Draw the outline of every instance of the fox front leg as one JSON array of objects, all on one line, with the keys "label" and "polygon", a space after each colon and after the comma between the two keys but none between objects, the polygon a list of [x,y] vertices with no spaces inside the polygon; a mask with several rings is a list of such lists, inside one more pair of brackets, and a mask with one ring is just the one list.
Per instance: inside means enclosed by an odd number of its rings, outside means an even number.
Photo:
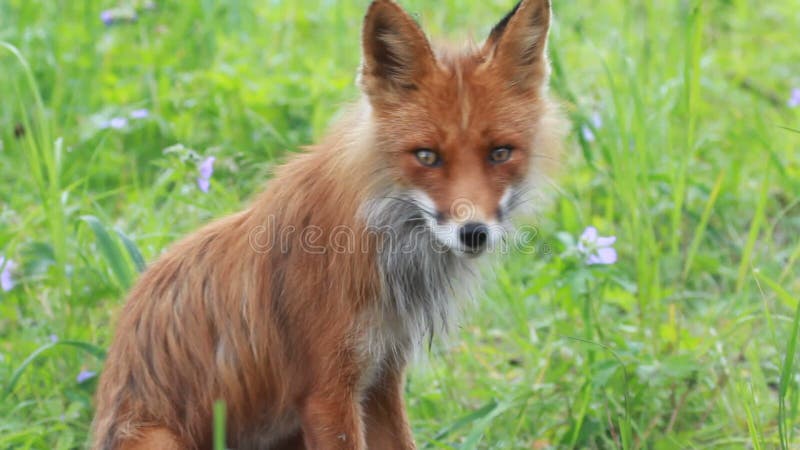
[{"label": "fox front leg", "polygon": [[364,419],[366,430],[367,445],[369,449],[394,450],[415,450],[416,448],[406,412],[403,396],[404,377],[401,369],[389,369],[369,391],[364,401]]},{"label": "fox front leg", "polygon": [[365,439],[361,408],[353,392],[348,390],[343,392],[333,392],[327,391],[312,395],[306,400],[301,413],[302,427],[306,450],[367,450]]}]

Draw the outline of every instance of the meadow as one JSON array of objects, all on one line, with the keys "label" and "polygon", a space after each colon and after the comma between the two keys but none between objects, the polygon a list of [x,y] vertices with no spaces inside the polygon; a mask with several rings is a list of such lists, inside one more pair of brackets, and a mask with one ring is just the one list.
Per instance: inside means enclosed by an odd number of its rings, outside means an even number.
[{"label": "meadow", "polygon": [[[800,449],[800,294],[800,13],[794,1],[713,0],[580,2],[553,0],[556,20],[551,41],[552,85],[573,123],[564,162],[551,202],[531,221],[537,228],[534,250],[507,255],[487,276],[484,292],[449,339],[438,340],[409,374],[406,399],[420,449]],[[92,416],[92,397],[118,310],[137,273],[181,236],[213,218],[238,210],[266,183],[274,166],[322,134],[341,107],[356,96],[355,75],[359,60],[359,31],[367,0],[95,1],[0,0],[0,379],[0,449],[82,449]],[[401,0],[435,38],[481,41],[514,1]],[[601,236],[615,236],[616,261],[587,259],[585,228],[594,227]]]}]

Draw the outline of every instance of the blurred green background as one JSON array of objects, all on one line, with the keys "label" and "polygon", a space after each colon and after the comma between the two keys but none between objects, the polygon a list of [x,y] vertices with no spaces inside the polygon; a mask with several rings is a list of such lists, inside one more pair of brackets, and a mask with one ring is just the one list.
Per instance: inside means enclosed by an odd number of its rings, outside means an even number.
[{"label": "blurred green background", "polygon": [[[453,337],[439,343],[409,374],[407,402],[419,448],[470,449],[603,449],[798,448],[800,441],[797,334],[800,281],[800,90],[800,8],[791,0],[620,1],[553,1],[556,18],[551,45],[554,88],[574,124],[554,203],[538,218],[537,254],[514,254],[488,275],[486,290]],[[237,210],[267,182],[272,167],[321,135],[343,104],[355,98],[360,25],[368,1],[209,0],[148,2],[0,0],[0,207],[0,448],[66,449],[84,447],[92,414],[92,395],[112,330],[113,318],[138,271],[176,239],[210,219]],[[513,7],[513,1],[403,0],[434,38],[481,41],[493,24]],[[588,265],[575,244],[587,225],[617,238],[618,263],[606,266]],[[210,155],[217,158],[209,192],[197,188],[198,164]]]}]

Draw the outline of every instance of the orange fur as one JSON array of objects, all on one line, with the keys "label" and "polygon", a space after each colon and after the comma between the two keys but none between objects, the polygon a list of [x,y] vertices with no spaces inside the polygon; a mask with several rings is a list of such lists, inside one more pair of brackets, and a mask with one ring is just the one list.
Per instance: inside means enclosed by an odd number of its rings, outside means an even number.
[{"label": "orange fur", "polygon": [[151,429],[146,429],[141,431],[139,437],[134,440],[130,440],[123,446],[124,450],[179,450],[183,448],[173,433],[163,428],[155,428]]},{"label": "orange fur", "polygon": [[[228,445],[233,448],[384,449],[415,449],[402,401],[403,374],[414,339],[407,322],[416,317],[384,303],[392,301],[380,258],[381,234],[370,233],[364,206],[388,190],[415,189],[426,192],[445,219],[457,198],[468,198],[483,217],[494,217],[506,189],[548,172],[564,128],[546,92],[545,36],[549,22],[549,1],[526,0],[496,28],[484,47],[436,55],[414,21],[391,0],[375,0],[364,21],[364,61],[360,82],[365,95],[322,141],[280,168],[267,188],[246,210],[214,222],[177,243],[142,275],[122,311],[97,394],[97,411],[93,426],[95,449],[184,448],[211,448],[212,405],[216,399],[227,402]],[[435,148],[448,163],[437,169],[420,166],[412,151],[420,147]],[[513,157],[504,165],[488,166],[484,154],[495,146],[514,146]],[[356,236],[345,252],[334,249],[338,229]],[[390,341],[385,348],[374,343],[381,340]]]}]

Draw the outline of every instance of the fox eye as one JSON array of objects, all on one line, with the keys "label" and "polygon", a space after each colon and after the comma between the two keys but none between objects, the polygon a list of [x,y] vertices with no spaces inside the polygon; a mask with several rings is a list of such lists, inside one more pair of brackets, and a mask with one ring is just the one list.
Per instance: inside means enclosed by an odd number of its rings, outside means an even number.
[{"label": "fox eye", "polygon": [[489,162],[496,164],[502,163],[508,161],[511,157],[512,152],[512,148],[507,146],[503,147],[494,148],[489,155]]},{"label": "fox eye", "polygon": [[427,167],[437,167],[442,164],[442,160],[440,156],[435,151],[428,149],[419,149],[414,152],[417,159],[421,164]]}]

